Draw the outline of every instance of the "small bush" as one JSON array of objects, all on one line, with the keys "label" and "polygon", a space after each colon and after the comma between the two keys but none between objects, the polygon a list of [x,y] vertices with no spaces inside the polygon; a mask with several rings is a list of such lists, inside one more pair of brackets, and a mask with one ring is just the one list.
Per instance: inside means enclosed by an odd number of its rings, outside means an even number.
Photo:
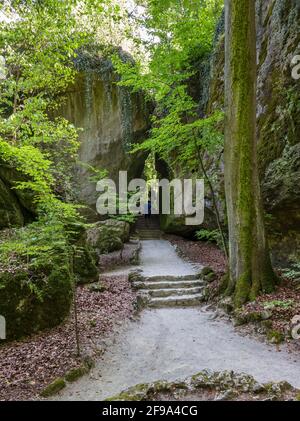
[{"label": "small bush", "polygon": [[290,299],[288,300],[275,300],[267,302],[264,303],[263,306],[265,309],[277,309],[275,308],[288,309],[294,306],[294,300]]},{"label": "small bush", "polygon": [[221,244],[221,236],[219,231],[217,230],[211,230],[201,229],[197,231],[196,231],[195,235],[196,239],[202,241],[206,241],[216,243],[219,245]]}]

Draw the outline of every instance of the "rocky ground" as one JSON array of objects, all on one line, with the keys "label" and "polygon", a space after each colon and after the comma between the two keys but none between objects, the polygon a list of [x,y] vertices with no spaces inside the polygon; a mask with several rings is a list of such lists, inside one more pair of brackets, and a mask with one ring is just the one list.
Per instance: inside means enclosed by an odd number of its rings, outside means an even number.
[{"label": "rocky ground", "polygon": [[244,374],[237,374],[232,371],[214,372],[208,370],[204,370],[183,381],[177,382],[169,382],[163,381],[146,384],[140,384],[106,400],[119,401],[195,401],[296,401],[300,400],[300,390],[293,388],[288,382],[269,383],[265,384],[259,383],[251,376]]}]

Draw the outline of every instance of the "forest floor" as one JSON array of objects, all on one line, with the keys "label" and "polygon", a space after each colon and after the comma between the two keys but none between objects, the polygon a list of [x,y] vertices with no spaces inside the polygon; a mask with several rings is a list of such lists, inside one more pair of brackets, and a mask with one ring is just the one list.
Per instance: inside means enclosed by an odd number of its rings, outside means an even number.
[{"label": "forest floor", "polygon": [[[161,380],[172,381],[185,378],[205,369],[216,371],[231,370],[252,375],[260,382],[279,381],[286,380],[295,387],[300,387],[300,355],[290,353],[285,344],[279,347],[261,342],[256,339],[239,334],[228,320],[214,317],[216,313],[204,307],[194,307],[190,308],[174,308],[146,309],[141,312],[140,317],[127,323],[115,338],[114,342],[98,360],[89,374],[70,384],[52,400],[103,400],[139,383],[145,383]],[[145,276],[156,276],[159,270],[170,275],[174,273],[195,274],[199,269],[199,263],[194,266],[180,258],[168,241],[160,240],[143,241],[140,262],[140,268]]]},{"label": "forest floor", "polygon": [[[76,357],[76,345],[73,313],[64,324],[57,327],[32,336],[23,340],[10,343],[0,346],[0,400],[32,400],[39,399],[39,394],[50,382],[59,377],[65,375],[68,371],[82,366],[82,358]],[[81,351],[83,356],[93,360],[101,354],[109,342],[110,335],[134,314],[136,297],[128,281],[128,277],[121,273],[101,278],[101,289],[89,289],[89,286],[78,286],[77,291],[77,309]],[[116,262],[116,255],[112,255],[103,259],[102,264],[112,259]]]},{"label": "forest floor", "polygon": [[[140,266],[130,264],[132,255],[126,248],[121,260],[125,264],[101,276],[101,284],[86,285],[77,288],[78,315],[82,355],[91,357],[97,364],[88,375],[71,384],[54,399],[104,399],[138,383],[163,379],[174,380],[192,375],[204,368],[219,370],[229,369],[254,375],[258,381],[287,380],[296,387],[300,387],[299,357],[286,344],[278,346],[267,344],[248,335],[251,331],[250,326],[234,327],[227,316],[221,313],[216,317],[217,302],[213,300],[213,305],[199,308],[185,308],[145,310],[137,317],[136,312],[136,294],[132,289],[127,276],[132,269],[141,269],[146,276],[197,273],[202,266],[211,266],[216,273],[216,279],[210,286],[214,291],[225,269],[225,261],[222,252],[213,244],[189,241],[175,236],[168,236],[169,242],[160,240],[143,242]],[[77,358],[74,328],[74,318],[72,314],[63,325],[25,339],[0,346],[0,400],[31,400],[40,399],[39,393],[51,382],[72,369],[82,366],[82,358]],[[120,264],[120,251],[101,257],[101,267],[108,267]],[[256,306],[266,297],[262,296],[256,303],[247,305]],[[283,295],[284,285],[275,293]]]}]

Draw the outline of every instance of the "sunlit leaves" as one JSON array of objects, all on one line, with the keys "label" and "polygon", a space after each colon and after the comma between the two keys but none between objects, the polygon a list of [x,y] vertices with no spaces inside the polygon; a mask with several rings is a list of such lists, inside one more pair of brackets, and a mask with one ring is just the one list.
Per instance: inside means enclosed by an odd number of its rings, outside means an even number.
[{"label": "sunlit leaves", "polygon": [[179,163],[187,168],[194,168],[196,164],[196,148],[213,155],[221,146],[223,138],[218,128],[223,117],[222,113],[217,113],[205,119],[199,118],[197,102],[192,98],[189,92],[189,82],[195,73],[195,61],[203,59],[211,52],[216,25],[224,3],[220,0],[182,1],[170,0],[161,1],[153,0],[137,2],[144,7],[144,14],[139,17],[139,24],[145,28],[147,36],[143,41],[147,52],[147,60],[142,58],[134,63],[123,62],[120,58],[114,57],[114,65],[122,76],[120,84],[129,87],[135,91],[144,91],[148,99],[155,102],[155,113],[152,118],[152,128],[149,139],[134,147],[133,152],[142,149],[154,151],[166,160],[171,168]]}]

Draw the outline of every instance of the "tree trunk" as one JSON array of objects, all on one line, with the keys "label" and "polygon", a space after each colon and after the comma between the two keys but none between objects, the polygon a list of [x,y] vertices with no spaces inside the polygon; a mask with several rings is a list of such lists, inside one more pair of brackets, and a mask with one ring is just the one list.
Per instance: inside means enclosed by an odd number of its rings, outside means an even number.
[{"label": "tree trunk", "polygon": [[255,11],[255,0],[225,0],[226,24],[225,75],[226,117],[225,142],[225,187],[228,219],[229,237],[229,273],[227,289],[227,293],[232,294],[236,306],[240,306],[247,301],[255,298],[261,291],[270,292],[274,289],[275,277],[271,264],[265,232],[257,162],[256,129],[256,38]]}]

